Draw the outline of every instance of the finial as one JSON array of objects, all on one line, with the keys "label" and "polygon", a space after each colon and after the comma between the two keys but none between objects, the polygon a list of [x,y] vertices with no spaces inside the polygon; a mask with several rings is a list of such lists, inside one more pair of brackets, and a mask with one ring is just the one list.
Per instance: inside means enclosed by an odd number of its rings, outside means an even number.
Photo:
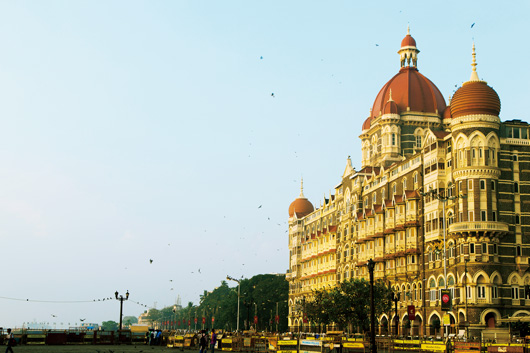
[{"label": "finial", "polygon": [[410,35],[410,25],[408,25],[407,28],[407,35]]},{"label": "finial", "polygon": [[393,101],[392,96],[392,89],[390,89],[389,92],[389,97],[388,101]]},{"label": "finial", "polygon": [[476,71],[476,65],[477,67],[476,58],[475,45],[473,41],[472,52],[472,62],[471,67],[472,65],[472,71],[470,81],[480,81],[480,80]]},{"label": "finial", "polygon": [[299,198],[305,198],[304,194],[303,193],[303,176],[301,179],[301,189],[300,193]]}]

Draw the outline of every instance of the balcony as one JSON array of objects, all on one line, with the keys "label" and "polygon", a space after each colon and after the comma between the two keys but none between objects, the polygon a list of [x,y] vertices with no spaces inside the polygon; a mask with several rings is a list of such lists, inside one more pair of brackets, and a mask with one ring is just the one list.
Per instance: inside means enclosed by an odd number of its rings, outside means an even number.
[{"label": "balcony", "polygon": [[505,233],[509,231],[508,224],[500,222],[482,221],[478,222],[461,222],[455,223],[450,225],[448,231],[450,233],[482,232],[494,232]]}]

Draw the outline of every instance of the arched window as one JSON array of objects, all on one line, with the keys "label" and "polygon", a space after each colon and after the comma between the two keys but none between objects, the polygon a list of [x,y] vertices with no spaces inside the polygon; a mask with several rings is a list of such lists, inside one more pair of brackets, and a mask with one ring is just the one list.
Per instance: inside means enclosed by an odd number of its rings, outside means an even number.
[{"label": "arched window", "polygon": [[396,144],[396,134],[394,133],[393,132],[391,136],[392,146],[395,146]]}]

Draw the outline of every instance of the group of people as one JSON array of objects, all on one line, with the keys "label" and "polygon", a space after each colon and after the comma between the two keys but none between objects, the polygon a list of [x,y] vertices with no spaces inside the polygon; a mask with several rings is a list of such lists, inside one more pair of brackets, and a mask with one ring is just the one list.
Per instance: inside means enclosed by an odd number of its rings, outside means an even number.
[{"label": "group of people", "polygon": [[[199,353],[207,353],[208,341],[207,331],[203,330],[202,329],[199,344],[200,349]],[[212,332],[209,341],[210,341],[210,345],[211,353],[214,353],[217,340],[217,336],[214,329],[212,329]]]},{"label": "group of people", "polygon": [[156,345],[160,345],[162,342],[162,331],[160,330],[153,330],[151,331],[146,333],[146,345],[152,345],[150,346]]}]

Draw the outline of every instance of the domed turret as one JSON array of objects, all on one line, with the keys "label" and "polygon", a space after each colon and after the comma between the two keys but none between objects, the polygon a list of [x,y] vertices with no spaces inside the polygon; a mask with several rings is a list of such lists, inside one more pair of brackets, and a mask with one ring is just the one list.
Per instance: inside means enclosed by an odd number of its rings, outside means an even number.
[{"label": "domed turret", "polygon": [[487,85],[487,82],[480,80],[476,71],[476,58],[475,47],[473,43],[472,62],[472,72],[470,80],[464,83],[455,93],[451,102],[451,114],[453,118],[468,115],[478,115],[483,114],[488,115],[499,116],[501,106],[499,97],[494,89]]},{"label": "domed turret", "polygon": [[382,114],[398,114],[400,113],[398,105],[393,101],[392,96],[392,92],[391,88],[389,93],[389,97],[388,101],[385,104]]},{"label": "domed turret", "polygon": [[314,211],[314,207],[310,201],[303,195],[303,178],[301,184],[301,191],[299,197],[292,202],[289,207],[289,217],[293,217],[295,213],[298,218],[303,217]]}]

